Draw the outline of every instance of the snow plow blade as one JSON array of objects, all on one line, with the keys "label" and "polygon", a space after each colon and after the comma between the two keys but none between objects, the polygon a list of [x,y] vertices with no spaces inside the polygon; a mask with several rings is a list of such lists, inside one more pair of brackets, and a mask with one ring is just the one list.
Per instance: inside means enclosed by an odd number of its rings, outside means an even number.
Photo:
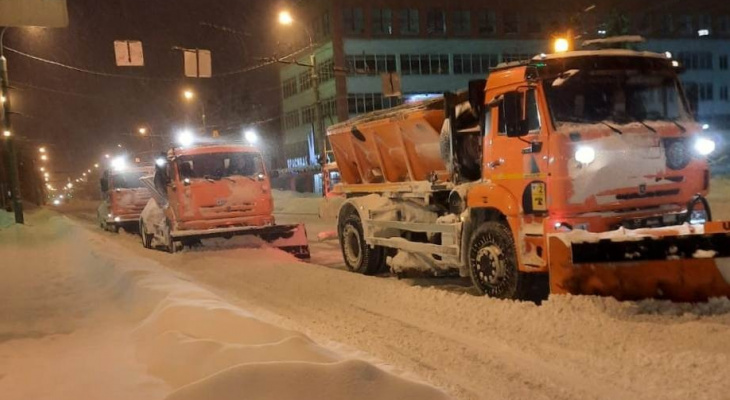
[{"label": "snow plow blade", "polygon": [[237,227],[213,229],[200,231],[177,231],[173,233],[174,240],[185,242],[186,239],[196,239],[229,238],[235,236],[241,236],[248,235],[255,236],[270,244],[271,246],[292,254],[296,257],[302,259],[310,259],[310,253],[306,231],[304,224],[294,224],[290,225],[276,225],[260,227]]},{"label": "snow plow blade", "polygon": [[622,230],[597,234],[580,231],[554,235],[549,238],[550,270],[550,292],[555,294],[593,295],[611,296],[621,300],[636,300],[650,298],[664,299],[681,302],[705,301],[714,297],[730,297],[730,222],[709,222],[704,225],[657,228],[633,230]]}]

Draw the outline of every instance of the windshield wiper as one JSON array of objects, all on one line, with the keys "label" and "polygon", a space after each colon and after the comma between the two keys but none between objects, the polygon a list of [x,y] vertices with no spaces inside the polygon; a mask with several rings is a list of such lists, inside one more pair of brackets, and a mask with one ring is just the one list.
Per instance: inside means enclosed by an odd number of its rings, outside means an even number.
[{"label": "windshield wiper", "polygon": [[672,119],[669,119],[670,123],[671,122],[680,129],[682,133],[686,133],[687,131],[687,130],[683,125],[679,124],[676,120]]},{"label": "windshield wiper", "polygon": [[644,120],[641,120],[637,118],[633,118],[633,121],[639,123],[645,127],[652,132],[655,133],[658,131],[654,128],[645,123]]},{"label": "windshield wiper", "polygon": [[623,134],[623,132],[617,128],[608,123],[604,121],[600,121],[598,122],[608,127],[613,131],[619,134]]}]

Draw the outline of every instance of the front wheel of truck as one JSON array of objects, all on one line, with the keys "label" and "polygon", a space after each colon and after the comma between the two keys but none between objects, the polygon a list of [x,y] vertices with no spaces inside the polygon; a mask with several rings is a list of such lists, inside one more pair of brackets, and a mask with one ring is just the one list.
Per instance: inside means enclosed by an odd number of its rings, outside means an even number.
[{"label": "front wheel of truck", "polygon": [[370,246],[366,243],[363,231],[362,222],[357,212],[350,212],[340,224],[339,231],[339,235],[340,243],[344,260],[347,267],[350,271],[367,275],[375,275],[381,272],[385,267],[385,248],[378,246]]},{"label": "front wheel of truck", "polygon": [[468,265],[471,279],[476,289],[482,294],[490,297],[504,299],[526,300],[530,299],[530,277],[525,273],[519,271],[515,243],[510,229],[505,223],[494,221],[489,221],[480,226],[471,236],[468,253]]}]

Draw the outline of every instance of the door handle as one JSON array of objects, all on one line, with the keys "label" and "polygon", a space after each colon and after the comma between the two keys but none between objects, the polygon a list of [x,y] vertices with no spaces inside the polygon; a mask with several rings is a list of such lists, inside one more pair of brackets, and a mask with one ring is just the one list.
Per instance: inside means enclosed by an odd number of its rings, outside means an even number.
[{"label": "door handle", "polygon": [[487,163],[487,166],[492,169],[494,169],[500,166],[504,163],[504,159],[501,158],[494,161]]}]

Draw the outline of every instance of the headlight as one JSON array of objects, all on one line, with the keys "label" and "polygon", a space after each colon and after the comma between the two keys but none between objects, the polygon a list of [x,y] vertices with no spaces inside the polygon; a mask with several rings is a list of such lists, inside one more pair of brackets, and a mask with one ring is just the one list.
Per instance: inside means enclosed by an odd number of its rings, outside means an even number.
[{"label": "headlight", "polygon": [[592,163],[595,159],[596,155],[595,151],[592,147],[586,146],[580,146],[576,149],[575,156],[575,160],[582,164],[586,165]]},{"label": "headlight", "polygon": [[702,156],[706,156],[710,154],[715,150],[716,146],[715,142],[711,139],[704,137],[700,137],[695,140],[694,145],[694,149],[698,154]]}]

